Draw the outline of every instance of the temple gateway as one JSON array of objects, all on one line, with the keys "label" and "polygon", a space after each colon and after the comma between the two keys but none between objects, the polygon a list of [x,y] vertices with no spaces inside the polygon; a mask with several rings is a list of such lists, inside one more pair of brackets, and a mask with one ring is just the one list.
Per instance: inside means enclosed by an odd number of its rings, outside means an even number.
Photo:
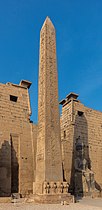
[{"label": "temple gateway", "polygon": [[62,108],[62,113],[60,117],[59,112],[57,67],[56,54],[56,35],[54,26],[49,18],[47,17],[41,29],[40,36],[39,80],[38,101],[38,123],[34,124],[30,119],[31,113],[29,90],[31,82],[23,79],[18,85],[9,82],[5,84],[0,83],[0,196],[3,197],[11,196],[13,194],[18,194],[23,197],[29,196],[33,196],[35,202],[48,203],[57,203],[64,201],[73,202],[73,196],[101,196],[102,184],[102,112],[96,111],[85,106],[78,99],[78,95],[75,93],[69,93],[66,98],[60,101]]}]

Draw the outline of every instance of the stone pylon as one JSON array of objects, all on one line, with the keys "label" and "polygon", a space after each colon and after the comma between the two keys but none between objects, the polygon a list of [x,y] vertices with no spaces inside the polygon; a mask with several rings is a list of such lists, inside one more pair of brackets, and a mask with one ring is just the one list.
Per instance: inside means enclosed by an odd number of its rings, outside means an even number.
[{"label": "stone pylon", "polygon": [[41,195],[49,195],[58,194],[65,189],[68,189],[63,184],[62,166],[61,149],[60,125],[59,109],[58,96],[58,82],[57,71],[56,48],[56,40],[55,29],[50,19],[47,17],[42,27],[40,34],[40,49],[39,72],[39,78],[38,113],[38,134],[37,143],[36,166],[36,173],[34,187],[34,194]]}]

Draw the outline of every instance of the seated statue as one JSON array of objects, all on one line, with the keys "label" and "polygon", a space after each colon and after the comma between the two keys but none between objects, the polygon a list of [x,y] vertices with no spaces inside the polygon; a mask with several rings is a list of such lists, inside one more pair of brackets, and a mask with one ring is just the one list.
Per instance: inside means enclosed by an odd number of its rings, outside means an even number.
[{"label": "seated statue", "polygon": [[88,161],[83,157],[82,152],[83,151],[77,151],[77,156],[74,162],[75,175],[77,175],[77,173],[81,173],[83,177],[84,175],[86,183],[87,184],[88,192],[93,191],[95,189],[95,185],[94,174],[92,170],[88,168]]}]

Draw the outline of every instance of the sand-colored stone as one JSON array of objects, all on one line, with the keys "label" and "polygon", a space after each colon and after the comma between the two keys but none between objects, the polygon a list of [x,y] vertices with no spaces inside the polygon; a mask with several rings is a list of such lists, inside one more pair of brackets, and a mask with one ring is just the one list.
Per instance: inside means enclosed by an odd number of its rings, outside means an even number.
[{"label": "sand-colored stone", "polygon": [[[74,167],[76,155],[76,150],[75,152],[76,144],[79,137],[80,139],[80,143],[82,144],[83,150],[83,154],[82,154],[87,161],[88,165],[89,172],[93,172],[94,173],[95,185],[95,192],[97,195],[97,192],[101,192],[102,186],[102,167],[101,163],[102,157],[102,112],[96,111],[92,109],[85,106],[76,98],[79,96],[73,93],[61,101],[62,106],[61,127],[61,131],[62,151],[63,161],[64,175],[66,180],[70,183],[70,187],[73,192],[75,189],[75,172]],[[79,173],[80,178],[77,184],[78,188],[82,189],[83,193],[87,193],[87,187],[85,187],[84,180],[85,180],[83,176]]]},{"label": "sand-colored stone", "polygon": [[[38,105],[38,131],[37,140],[36,163],[36,173],[34,187],[34,191],[35,197],[40,194],[39,200],[42,200],[44,202],[56,202],[61,201],[62,195],[67,198],[69,196],[68,191],[68,187],[67,183],[63,184],[62,163],[61,141],[60,130],[59,105],[58,100],[58,84],[57,73],[56,50],[56,44],[55,29],[50,19],[47,17],[42,27],[40,35],[40,53],[39,76],[39,93],[38,98],[39,96]],[[65,191],[66,188],[66,193]]]},{"label": "sand-colored stone", "polygon": [[[34,137],[33,132],[34,127],[30,121],[31,110],[30,105],[28,90],[29,82],[25,81],[24,84],[26,83],[28,87],[24,87],[22,81],[22,85],[15,85],[10,83],[4,84],[0,84],[0,196],[5,196],[9,195],[13,192],[17,192],[22,194],[26,194],[32,192],[33,192],[33,184],[32,184],[34,180],[33,175],[33,164],[34,166],[33,159],[33,150],[32,146],[34,138],[36,139],[36,134],[35,137]],[[11,100],[10,101],[10,96],[14,96],[18,97],[16,102]]]},{"label": "sand-colored stone", "polygon": [[37,151],[37,157],[36,155],[37,160],[36,177],[36,182],[53,181],[62,181],[61,148],[60,126],[58,100],[58,91],[57,74],[56,53],[55,31],[54,27],[52,23],[48,17],[47,17],[42,27],[40,34],[40,50],[39,83],[39,90],[38,113],[38,130]]}]

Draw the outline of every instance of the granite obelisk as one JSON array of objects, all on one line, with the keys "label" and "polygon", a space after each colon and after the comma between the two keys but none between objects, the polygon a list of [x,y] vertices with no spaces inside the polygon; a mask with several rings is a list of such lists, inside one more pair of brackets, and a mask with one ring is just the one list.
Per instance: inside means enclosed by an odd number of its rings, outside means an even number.
[{"label": "granite obelisk", "polygon": [[50,19],[47,17],[42,27],[40,34],[40,50],[39,71],[39,82],[38,103],[38,132],[37,145],[36,166],[36,176],[35,180],[36,184],[36,193],[42,193],[42,186],[44,182],[59,181],[63,181],[62,172],[61,148],[60,135],[60,120],[59,113],[58,92],[58,84],[57,71],[56,50],[56,44],[55,29]]},{"label": "granite obelisk", "polygon": [[39,71],[39,75],[38,110],[38,132],[37,143],[36,166],[36,174],[34,186],[34,194],[41,195],[47,195],[47,199],[48,198],[50,194],[50,198],[54,193],[54,197],[56,201],[56,195],[58,198],[58,194],[62,192],[64,188],[67,189],[67,183],[63,184],[62,165],[61,148],[60,125],[59,107],[58,98],[58,81],[57,70],[56,47],[56,40],[55,29],[50,19],[47,17],[42,27],[40,34],[40,50]]}]

